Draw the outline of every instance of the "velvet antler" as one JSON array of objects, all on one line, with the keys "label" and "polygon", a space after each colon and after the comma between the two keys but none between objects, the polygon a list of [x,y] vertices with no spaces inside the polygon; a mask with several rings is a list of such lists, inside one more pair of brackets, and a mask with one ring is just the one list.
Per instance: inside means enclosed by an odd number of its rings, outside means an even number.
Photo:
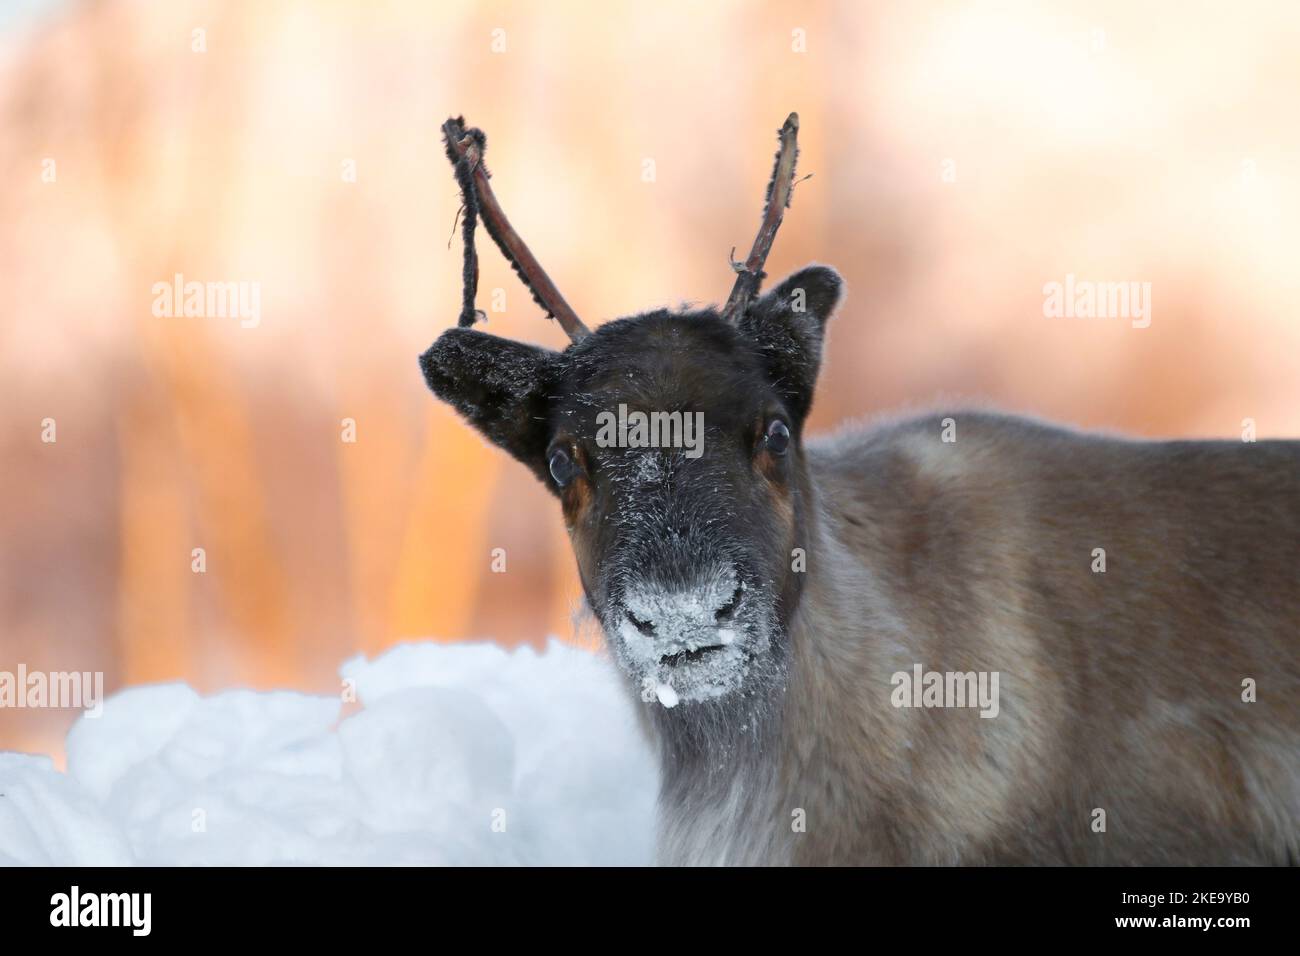
[{"label": "velvet antler", "polygon": [[748,258],[743,263],[731,262],[738,275],[722,313],[724,319],[734,323],[745,311],[751,299],[756,295],[765,276],[763,268],[793,191],[795,167],[798,153],[797,140],[799,121],[797,113],[791,113],[778,133],[780,146],[776,155],[773,174],[767,189],[762,221]]},{"label": "velvet antler", "polygon": [[471,326],[479,314],[474,305],[478,278],[477,254],[474,245],[475,226],[480,215],[488,232],[539,306],[558,321],[570,339],[576,343],[590,333],[509,222],[496,198],[489,182],[490,177],[483,160],[487,138],[478,128],[466,128],[462,116],[446,120],[442,127],[448,157],[453,164],[462,193],[464,208],[463,236],[465,245],[464,286],[460,326]]}]

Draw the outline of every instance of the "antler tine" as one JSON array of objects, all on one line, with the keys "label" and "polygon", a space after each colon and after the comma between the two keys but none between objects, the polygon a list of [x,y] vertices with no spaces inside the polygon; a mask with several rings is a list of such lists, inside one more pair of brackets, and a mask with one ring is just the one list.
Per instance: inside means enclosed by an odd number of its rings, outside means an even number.
[{"label": "antler tine", "polygon": [[473,246],[474,224],[478,215],[482,216],[486,229],[539,306],[558,321],[570,339],[576,343],[589,334],[589,330],[579,318],[507,219],[489,183],[489,174],[483,161],[487,139],[480,129],[465,127],[463,117],[447,119],[442,127],[448,155],[455,166],[465,205],[464,237],[466,242],[465,289],[461,325],[471,325],[476,314],[473,304],[477,283],[477,258]]},{"label": "antler tine", "polygon": [[763,267],[792,196],[795,169],[798,151],[797,140],[799,121],[797,113],[792,112],[778,132],[780,146],[776,155],[773,174],[767,189],[763,217],[749,256],[743,263],[731,263],[738,274],[722,313],[724,320],[734,323],[743,315],[750,301],[757,294],[764,276]]}]

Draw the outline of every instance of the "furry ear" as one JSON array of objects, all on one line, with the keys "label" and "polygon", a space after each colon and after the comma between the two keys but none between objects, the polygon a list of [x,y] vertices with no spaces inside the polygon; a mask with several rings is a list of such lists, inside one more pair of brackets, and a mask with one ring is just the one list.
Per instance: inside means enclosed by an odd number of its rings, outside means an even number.
[{"label": "furry ear", "polygon": [[843,281],[835,269],[814,264],[794,273],[752,303],[738,323],[739,329],[758,345],[766,360],[772,381],[786,399],[792,413],[801,423],[810,409],[820,364],[826,323],[842,297]]},{"label": "furry ear", "polygon": [[428,386],[441,399],[449,403],[484,436],[528,466],[545,483],[547,473],[546,450],[549,440],[549,397],[558,365],[559,353],[466,328],[448,329],[419,359]]}]

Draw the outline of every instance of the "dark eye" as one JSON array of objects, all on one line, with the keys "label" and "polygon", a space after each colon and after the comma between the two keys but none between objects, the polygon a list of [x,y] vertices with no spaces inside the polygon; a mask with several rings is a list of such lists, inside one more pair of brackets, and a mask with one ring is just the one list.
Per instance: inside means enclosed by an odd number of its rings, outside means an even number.
[{"label": "dark eye", "polygon": [[568,452],[561,448],[552,452],[549,461],[549,469],[552,476],[559,487],[563,488],[573,479],[577,471],[577,466]]},{"label": "dark eye", "polygon": [[787,425],[779,419],[775,419],[768,425],[765,435],[765,442],[767,450],[774,455],[784,455],[788,448],[791,436]]}]

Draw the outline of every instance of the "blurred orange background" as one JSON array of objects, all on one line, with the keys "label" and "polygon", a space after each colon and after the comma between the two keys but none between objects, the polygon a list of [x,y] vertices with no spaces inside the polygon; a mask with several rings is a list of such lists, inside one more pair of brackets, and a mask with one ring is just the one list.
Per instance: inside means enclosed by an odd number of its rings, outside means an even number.
[{"label": "blurred orange background", "polygon": [[[0,21],[0,289],[4,294],[0,427],[0,670],[103,670],[108,688],[182,678],[204,691],[242,685],[333,692],[340,660],[415,638],[540,644],[548,634],[576,640],[571,616],[580,593],[557,507],[525,469],[488,447],[427,394],[415,358],[459,312],[459,196],[439,139],[439,123],[457,113],[487,131],[495,189],[510,217],[587,324],[661,305],[722,300],[731,286],[728,251],[752,242],[779,124],[791,109],[801,114],[801,182],[767,268],[774,278],[814,259],[840,268],[850,293],[833,331],[813,425],[960,398],[1143,436],[1239,436],[1246,417],[1267,437],[1300,434],[1300,215],[1300,124],[1295,123],[1300,6],[1292,2],[840,3],[458,3],[279,0],[53,1]],[[1043,286],[1066,278],[1152,282],[1152,321],[1046,319]],[[489,310],[489,331],[555,347],[564,345],[482,233],[479,307]],[[260,283],[261,319],[155,317],[153,283],[186,280]],[[0,748],[59,753],[70,711],[0,711]],[[506,549],[507,573],[491,572],[492,548]],[[192,549],[205,549],[206,572],[192,571]],[[41,441],[46,418],[56,421],[57,442]],[[343,442],[343,419],[355,420],[356,442]]]}]

